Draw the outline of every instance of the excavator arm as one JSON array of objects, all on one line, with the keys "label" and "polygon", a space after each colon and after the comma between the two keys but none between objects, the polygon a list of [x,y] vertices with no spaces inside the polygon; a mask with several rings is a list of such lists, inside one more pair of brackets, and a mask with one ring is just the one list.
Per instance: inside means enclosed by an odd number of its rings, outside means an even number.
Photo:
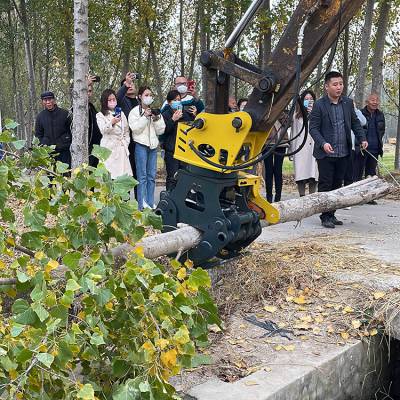
[{"label": "excavator arm", "polygon": [[[217,51],[206,51],[201,56],[201,62],[207,69],[207,90],[205,98],[206,107],[205,112],[199,114],[192,123],[179,123],[174,156],[183,163],[176,176],[177,183],[173,190],[162,192],[156,212],[163,217],[166,232],[182,222],[198,228],[203,234],[201,243],[189,251],[188,257],[199,266],[214,257],[225,258],[232,257],[255,240],[261,233],[261,220],[265,219],[270,223],[279,222],[279,212],[259,194],[260,178],[247,172],[264,157],[263,148],[275,122],[290,102],[296,99],[300,88],[361,6],[365,0],[300,0],[298,5],[285,31],[272,54],[265,71],[242,60],[233,53],[233,47],[264,1],[254,0],[227,41],[224,49]],[[231,76],[252,84],[253,90],[244,111],[228,113],[228,101]]]}]

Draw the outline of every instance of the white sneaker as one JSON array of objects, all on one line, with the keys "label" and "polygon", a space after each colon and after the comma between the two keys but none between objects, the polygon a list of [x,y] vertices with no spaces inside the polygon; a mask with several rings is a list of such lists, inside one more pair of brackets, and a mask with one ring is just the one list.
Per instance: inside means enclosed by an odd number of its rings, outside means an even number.
[{"label": "white sneaker", "polygon": [[145,208],[151,209],[151,208],[144,200],[143,203],[143,209],[147,209]]}]

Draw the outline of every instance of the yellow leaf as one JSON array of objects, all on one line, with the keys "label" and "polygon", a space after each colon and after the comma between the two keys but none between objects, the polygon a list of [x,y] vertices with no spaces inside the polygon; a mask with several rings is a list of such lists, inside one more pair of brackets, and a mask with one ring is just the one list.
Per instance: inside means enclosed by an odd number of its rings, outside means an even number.
[{"label": "yellow leaf", "polygon": [[296,295],[296,291],[293,287],[289,287],[287,290],[287,294],[290,296],[294,296]]},{"label": "yellow leaf", "polygon": [[305,322],[310,323],[313,321],[313,318],[309,315],[305,316],[300,317],[300,321],[301,320]]},{"label": "yellow leaf", "polygon": [[57,242],[61,243],[65,243],[69,241],[68,240],[65,236],[61,235],[57,238]]},{"label": "yellow leaf", "polygon": [[313,330],[312,330],[314,334],[318,335],[321,331],[322,330],[318,327],[313,327]]},{"label": "yellow leaf", "polygon": [[352,320],[352,325],[354,329],[359,329],[361,325],[361,322],[358,320]]},{"label": "yellow leaf", "polygon": [[285,349],[287,351],[294,351],[295,349],[295,345],[291,344],[292,345],[284,345],[282,346],[284,350]]},{"label": "yellow leaf", "polygon": [[154,353],[155,349],[153,343],[150,341],[146,341],[142,346],[142,348],[150,353]]},{"label": "yellow leaf", "polygon": [[15,241],[13,237],[10,236],[6,238],[6,243],[12,246],[15,246]]},{"label": "yellow leaf", "polygon": [[369,333],[370,336],[374,336],[378,334],[378,332],[376,328],[374,328],[370,330]]},{"label": "yellow leaf", "polygon": [[113,302],[109,301],[111,302],[109,302],[105,304],[105,308],[110,311],[112,311],[114,306]]},{"label": "yellow leaf", "polygon": [[49,273],[53,270],[57,268],[59,265],[59,264],[56,260],[52,260],[52,258],[47,264],[45,268],[45,273]]},{"label": "yellow leaf", "polygon": [[384,292],[376,292],[372,294],[374,295],[373,296],[375,300],[381,299],[381,298],[385,297],[386,293]]},{"label": "yellow leaf", "polygon": [[259,383],[255,381],[246,381],[243,383],[247,386],[250,386],[259,385]]},{"label": "yellow leaf", "polygon": [[303,330],[307,330],[310,329],[310,325],[308,323],[304,322],[298,322],[300,323],[296,323],[294,326],[295,329]]},{"label": "yellow leaf", "polygon": [[187,269],[183,267],[179,269],[177,273],[177,278],[181,280],[185,279],[186,275],[187,275],[186,270]]},{"label": "yellow leaf", "polygon": [[300,296],[293,299],[294,304],[295,303],[301,305],[306,304],[306,300],[304,296]]},{"label": "yellow leaf", "polygon": [[354,309],[349,306],[346,306],[343,310],[343,314],[347,313],[351,313],[354,312]]},{"label": "yellow leaf", "polygon": [[348,340],[350,336],[347,332],[340,332],[341,337],[345,340]]},{"label": "yellow leaf", "polygon": [[270,305],[266,305],[265,307],[264,305],[264,310],[270,313],[274,313],[277,309],[277,307],[275,306]]},{"label": "yellow leaf", "polygon": [[322,323],[324,320],[325,319],[321,316],[316,316],[314,319],[315,322],[318,323]]},{"label": "yellow leaf", "polygon": [[277,351],[279,351],[283,349],[283,346],[282,345],[278,345],[273,348]]},{"label": "yellow leaf", "polygon": [[169,341],[166,339],[158,339],[157,341],[156,339],[155,345],[161,349],[162,350],[164,349],[169,345]]},{"label": "yellow leaf", "polygon": [[286,299],[287,302],[292,302],[294,298],[291,296],[287,296]]},{"label": "yellow leaf", "polygon": [[1,259],[0,262],[0,269],[4,269],[6,265]]},{"label": "yellow leaf", "polygon": [[142,257],[144,257],[144,250],[142,246],[138,246],[132,251],[136,254]]},{"label": "yellow leaf", "polygon": [[161,359],[162,364],[166,367],[170,369],[176,365],[176,362],[177,352],[175,349],[171,349],[166,352],[161,353],[160,359]]},{"label": "yellow leaf", "polygon": [[189,259],[185,261],[184,265],[189,269],[193,268],[194,264],[192,260]]},{"label": "yellow leaf", "polygon": [[13,369],[9,371],[10,378],[13,380],[15,380],[17,378],[18,374],[16,371],[16,370]]},{"label": "yellow leaf", "polygon": [[43,353],[47,352],[48,349],[46,345],[44,344],[43,344],[39,346],[38,349],[39,352],[43,352]]}]

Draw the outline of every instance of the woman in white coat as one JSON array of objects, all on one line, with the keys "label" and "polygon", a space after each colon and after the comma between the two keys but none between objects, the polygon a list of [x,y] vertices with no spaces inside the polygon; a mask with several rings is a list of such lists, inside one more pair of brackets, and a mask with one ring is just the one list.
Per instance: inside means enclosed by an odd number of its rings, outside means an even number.
[{"label": "woman in white coat", "polygon": [[151,90],[148,86],[139,87],[138,94],[139,105],[135,107],[130,111],[128,119],[129,124],[135,144],[136,175],[139,183],[137,193],[137,197],[139,209],[148,208],[155,208],[154,200],[155,184],[155,180],[157,168],[157,148],[159,143],[158,136],[163,134],[166,126],[163,118],[159,110],[151,109],[150,106],[154,101]]},{"label": "woman in white coat", "polygon": [[101,96],[101,112],[96,114],[96,118],[98,126],[102,135],[100,146],[104,147],[111,150],[111,155],[104,163],[112,178],[113,179],[126,174],[132,176],[132,171],[129,160],[129,152],[128,148],[130,140],[128,123],[126,118],[119,108],[116,109],[117,103],[115,92],[110,89],[105,89]]},{"label": "woman in white coat", "polygon": [[[316,160],[313,155],[314,141],[309,133],[306,142],[303,148],[293,156],[295,179],[300,197],[305,196],[307,182],[309,186],[309,194],[316,192],[318,179],[318,168]],[[290,146],[290,152],[294,151],[300,147],[304,140],[305,128],[303,130],[303,120],[301,112],[297,104],[297,109],[293,119],[290,138],[292,139]],[[311,113],[316,97],[314,93],[310,90],[307,90],[301,94],[300,99],[306,109],[308,114]],[[309,124],[307,120],[305,124]]]}]

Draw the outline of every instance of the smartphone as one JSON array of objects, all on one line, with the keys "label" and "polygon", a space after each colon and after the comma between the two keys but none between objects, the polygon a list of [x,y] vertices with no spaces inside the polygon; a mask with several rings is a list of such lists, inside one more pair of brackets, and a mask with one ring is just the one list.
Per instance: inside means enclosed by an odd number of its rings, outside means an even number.
[{"label": "smartphone", "polygon": [[118,118],[121,116],[122,109],[121,108],[121,107],[116,106],[114,110],[114,116]]}]

